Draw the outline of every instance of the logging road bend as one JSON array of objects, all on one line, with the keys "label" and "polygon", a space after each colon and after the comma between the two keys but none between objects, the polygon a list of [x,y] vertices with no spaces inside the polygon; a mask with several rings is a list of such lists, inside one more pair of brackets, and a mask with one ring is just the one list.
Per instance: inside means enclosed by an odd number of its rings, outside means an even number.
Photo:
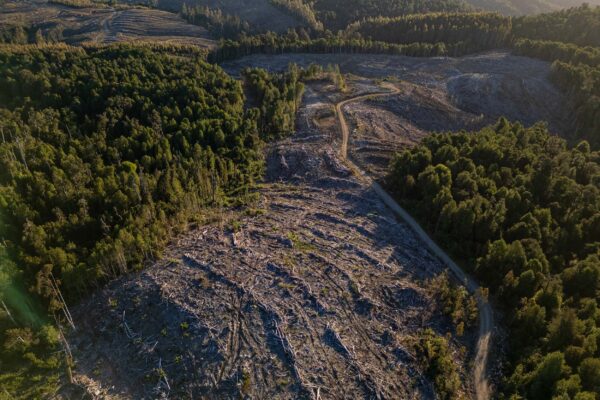
[{"label": "logging road bend", "polygon": [[448,254],[437,245],[411,215],[402,208],[383,188],[356,165],[347,157],[348,140],[350,131],[342,109],[350,103],[383,96],[390,96],[400,93],[399,89],[392,85],[387,84],[390,91],[362,95],[339,102],[335,106],[342,134],[342,141],[340,155],[350,168],[354,170],[363,182],[370,184],[384,203],[407,224],[428,247],[432,253],[445,263],[459,281],[463,283],[470,292],[476,295],[479,312],[479,334],[473,368],[473,381],[477,400],[486,400],[490,398],[490,388],[486,374],[488,357],[491,344],[491,335],[493,328],[493,311],[488,301],[480,293],[478,284],[470,277],[450,258]]}]

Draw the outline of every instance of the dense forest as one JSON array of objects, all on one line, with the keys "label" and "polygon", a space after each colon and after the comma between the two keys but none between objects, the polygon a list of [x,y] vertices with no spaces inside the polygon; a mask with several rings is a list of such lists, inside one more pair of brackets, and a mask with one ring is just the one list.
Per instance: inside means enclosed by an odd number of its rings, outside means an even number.
[{"label": "dense forest", "polygon": [[600,66],[600,47],[589,47],[591,46],[582,47],[569,43],[551,41],[520,39],[512,46],[516,54],[524,55],[552,62],[558,60],[572,64],[585,64],[591,67]]},{"label": "dense forest", "polygon": [[[334,31],[343,29],[349,24],[373,17],[381,16],[391,18],[413,14],[479,11],[496,12],[506,16],[513,15],[535,14],[556,11],[562,8],[579,6],[582,2],[577,0],[447,0],[440,1],[424,0],[354,0],[342,2],[333,0],[295,1],[284,0],[288,3],[305,4],[307,8],[304,15],[310,15],[309,9],[313,10],[317,17],[327,29]],[[589,3],[600,5],[600,1],[593,0]]]},{"label": "dense forest", "polygon": [[[578,6],[582,4],[582,1],[578,0],[529,0],[525,1],[521,0],[467,0],[469,4],[477,9],[479,9],[498,12],[504,15],[512,15],[535,14],[556,11],[561,8],[565,8]],[[600,4],[599,0],[593,0],[586,3],[591,3]]]},{"label": "dense forest", "polygon": [[433,43],[418,43],[402,44],[390,43],[359,38],[349,38],[342,34],[314,39],[308,37],[303,38],[293,31],[284,36],[269,33],[260,35],[242,37],[236,41],[231,40],[223,41],[220,46],[209,53],[208,61],[218,63],[252,54],[311,53],[342,53],[357,54],[361,53],[403,55],[417,57],[448,56],[457,56],[471,53],[473,46],[473,42],[460,42],[447,45],[443,42]]},{"label": "dense forest", "polygon": [[300,80],[302,72],[297,66],[290,66],[289,71],[282,74],[270,74],[265,70],[257,68],[251,68],[244,70],[242,75],[245,83],[245,87],[251,97],[251,101],[256,103],[258,127],[262,139],[267,140],[280,139],[294,132],[295,126],[295,116],[300,104],[304,90],[304,85]]},{"label": "dense forest", "polygon": [[21,24],[15,24],[10,26],[0,27],[0,43],[15,44],[38,44],[63,42],[63,28],[59,25],[50,28],[43,32],[40,28]]},{"label": "dense forest", "polygon": [[351,37],[355,36],[367,38],[376,41],[404,44],[417,43],[443,43],[447,45],[461,43],[466,43],[467,52],[474,52],[486,49],[500,48],[506,46],[510,37],[511,29],[511,20],[496,14],[472,13],[431,13],[433,14],[412,15],[393,18],[381,17],[366,20],[350,25],[346,30],[346,34]]},{"label": "dense forest", "polygon": [[[302,93],[301,70],[294,68],[277,79],[258,69],[248,73],[251,92],[264,92],[258,108],[245,109],[242,85],[225,74],[221,69],[183,51],[161,51],[154,47],[122,45],[104,48],[40,47],[6,47],[0,50],[0,185],[0,255],[4,261],[0,276],[3,305],[20,313],[0,311],[0,340],[3,344],[1,385],[8,390],[23,393],[25,398],[41,397],[40,388],[31,383],[47,369],[54,370],[62,359],[48,348],[57,345],[59,335],[54,324],[46,324],[45,310],[66,324],[70,319],[67,307],[103,283],[124,273],[142,268],[146,262],[159,258],[168,238],[185,227],[188,221],[203,217],[205,209],[244,200],[249,186],[262,174],[263,164],[258,126],[268,118],[275,120],[263,138],[279,137],[291,127],[297,104]],[[31,303],[37,313],[23,307]]]},{"label": "dense forest", "polygon": [[431,12],[448,12],[465,11],[469,9],[464,3],[458,0],[413,0],[409,1],[401,0],[352,0],[341,2],[334,0],[315,0],[313,7],[324,24],[326,28],[334,31],[345,28],[349,24],[369,17],[386,16],[392,17],[409,14],[415,14]]},{"label": "dense forest", "polygon": [[557,41],[575,44],[581,46],[591,46],[600,47],[600,7],[592,7],[585,5],[583,6],[569,9],[557,12],[517,18],[513,19],[513,35],[517,38],[526,38],[534,40],[542,40]]},{"label": "dense forest", "polygon": [[420,145],[396,155],[386,180],[387,186],[431,232],[437,240],[467,265],[473,265],[473,272],[504,309],[509,329],[510,353],[503,386],[505,398],[550,399],[593,399],[600,394],[600,314],[598,307],[600,279],[600,153],[592,151],[585,141],[570,149],[562,139],[550,135],[543,124],[527,128],[501,119],[497,125],[475,133],[437,134],[425,138]]}]

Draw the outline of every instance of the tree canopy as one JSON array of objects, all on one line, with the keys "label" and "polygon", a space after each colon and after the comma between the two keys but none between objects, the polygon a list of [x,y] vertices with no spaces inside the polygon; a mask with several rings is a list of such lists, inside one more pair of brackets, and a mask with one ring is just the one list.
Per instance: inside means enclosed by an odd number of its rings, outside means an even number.
[{"label": "tree canopy", "polygon": [[0,300],[9,306],[0,310],[0,342],[2,346],[0,385],[27,398],[42,398],[47,387],[30,384],[45,370],[55,371],[62,359],[51,349],[58,344],[57,333],[45,316],[68,317],[66,304],[73,304],[110,279],[142,268],[146,263],[159,258],[170,237],[215,207],[243,200],[254,181],[263,172],[262,140],[281,136],[290,131],[302,90],[299,68],[279,77],[272,77],[263,70],[255,70],[252,91],[265,90],[259,108],[246,108],[242,83],[228,76],[220,67],[206,63],[201,55],[180,48],[128,45],[80,48],[61,46],[11,46],[0,48],[0,247]]},{"label": "tree canopy", "polygon": [[600,314],[598,307],[600,290],[600,152],[591,150],[585,141],[570,149],[563,139],[550,135],[543,124],[527,128],[501,119],[496,125],[475,133],[437,134],[425,138],[421,144],[396,156],[386,179],[388,188],[410,209],[448,250],[474,267],[472,272],[489,288],[504,309],[510,333],[510,351],[503,391],[507,398],[547,399],[554,398],[579,398],[589,392],[600,395],[595,379],[599,373]]}]

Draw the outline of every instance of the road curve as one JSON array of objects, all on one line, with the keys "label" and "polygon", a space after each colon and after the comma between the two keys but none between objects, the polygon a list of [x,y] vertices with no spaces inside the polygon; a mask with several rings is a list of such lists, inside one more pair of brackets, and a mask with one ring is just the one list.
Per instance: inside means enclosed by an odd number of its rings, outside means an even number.
[{"label": "road curve", "polygon": [[378,183],[373,180],[347,157],[348,140],[350,132],[343,110],[344,106],[350,103],[377,97],[390,96],[399,93],[399,89],[392,85],[388,85],[389,91],[362,95],[339,102],[335,106],[342,134],[342,141],[340,153],[341,157],[351,169],[355,171],[361,180],[371,185],[383,202],[406,223],[440,260],[444,262],[459,281],[463,283],[468,290],[476,296],[479,313],[479,334],[473,368],[473,377],[476,400],[486,400],[490,398],[490,387],[486,374],[488,357],[491,344],[491,335],[493,328],[493,311],[487,299],[482,295],[478,284],[461,269],[429,236],[416,220],[397,203]]}]

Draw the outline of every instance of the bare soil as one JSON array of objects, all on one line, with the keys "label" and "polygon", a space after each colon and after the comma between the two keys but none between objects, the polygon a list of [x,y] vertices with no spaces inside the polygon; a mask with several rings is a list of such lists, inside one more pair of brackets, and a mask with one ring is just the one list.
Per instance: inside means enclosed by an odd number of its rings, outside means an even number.
[{"label": "bare soil", "polygon": [[[495,51],[457,58],[444,57],[426,58],[418,58],[402,56],[359,54],[304,54],[254,55],[221,64],[230,73],[237,74],[246,66],[262,67],[274,71],[286,69],[290,62],[303,66],[313,63],[322,65],[337,64],[343,73],[350,73],[361,77],[377,79],[391,78],[420,86],[418,93],[437,97],[436,101],[446,102],[464,112],[489,118],[505,116],[513,120],[517,120],[529,125],[541,120],[548,121],[552,130],[560,135],[569,128],[570,114],[563,97],[557,88],[549,81],[550,67],[549,63],[500,51]],[[414,87],[407,87],[412,91]]]},{"label": "bare soil", "polygon": [[375,176],[383,175],[393,154],[407,146],[412,146],[429,133],[440,131],[477,130],[496,121],[501,115],[528,126],[540,121],[546,121],[552,133],[568,137],[573,115],[562,94],[549,80],[550,63],[497,51],[458,58],[420,58],[380,55],[314,54],[286,54],[274,56],[255,55],[224,63],[223,68],[235,75],[246,66],[262,67],[274,71],[285,70],[290,62],[305,66],[314,63],[322,65],[337,64],[343,73],[371,80],[386,79],[400,89],[399,94],[348,104],[344,110],[353,129],[349,139],[349,150],[351,158],[362,168]]},{"label": "bare soil", "polygon": [[[258,190],[260,200],[247,210],[226,210],[222,222],[194,229],[171,246],[164,259],[135,276],[123,277],[73,311],[78,328],[70,337],[76,363],[75,377],[97,398],[205,398],[310,399],[434,398],[432,384],[423,375],[412,345],[419,330],[428,327],[444,335],[453,329],[435,300],[435,290],[427,281],[445,269],[408,227],[398,221],[370,187],[344,166],[337,153],[340,142],[339,127],[326,121],[334,102],[354,94],[382,90],[375,85],[359,79],[346,94],[337,92],[322,81],[309,85],[297,122],[298,132],[290,139],[275,144],[267,150],[267,177]],[[463,391],[469,397],[472,393],[469,370],[477,335],[473,328],[465,337],[451,339],[455,360],[463,378]]]}]

